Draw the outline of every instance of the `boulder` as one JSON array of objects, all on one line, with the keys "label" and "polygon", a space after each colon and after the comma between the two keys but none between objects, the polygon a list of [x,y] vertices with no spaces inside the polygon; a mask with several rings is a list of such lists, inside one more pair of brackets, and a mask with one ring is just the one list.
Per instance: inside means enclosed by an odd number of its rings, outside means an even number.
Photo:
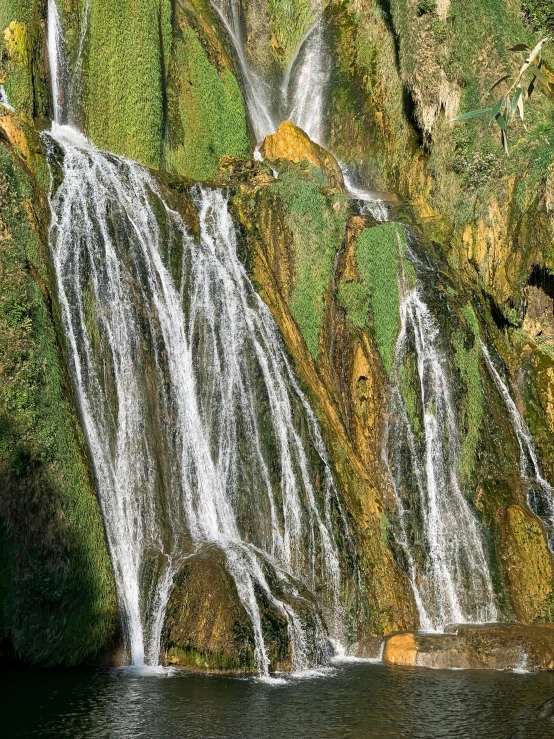
[{"label": "boulder", "polygon": [[506,670],[523,669],[531,671],[542,670],[554,670],[554,624],[527,624],[458,625],[446,628],[448,633],[440,634],[418,633],[403,633],[390,636],[386,641],[383,658],[387,664],[419,666],[441,669],[501,669]]},{"label": "boulder", "polygon": [[547,718],[554,719],[554,697],[553,697],[542,704],[537,710],[537,715],[541,718]]},{"label": "boulder", "polygon": [[295,163],[306,162],[321,170],[328,180],[331,187],[344,188],[343,176],[337,160],[326,150],[311,140],[305,132],[290,121],[285,121],[279,127],[275,134],[267,136],[260,150],[264,158],[270,161],[276,161],[285,159]]},{"label": "boulder", "polygon": [[[198,671],[257,672],[254,633],[251,620],[239,596],[235,582],[229,571],[227,552],[215,545],[206,545],[185,561],[177,577],[169,599],[162,636],[162,645],[166,663]],[[319,661],[320,655],[315,622],[320,623],[321,618],[311,595],[296,581],[288,583],[285,577],[278,577],[270,563],[260,556],[258,562],[275,598],[292,608],[302,623],[308,645],[310,661]],[[254,582],[254,587],[269,664],[270,671],[287,671],[292,669],[291,646],[287,618],[283,609]]]}]

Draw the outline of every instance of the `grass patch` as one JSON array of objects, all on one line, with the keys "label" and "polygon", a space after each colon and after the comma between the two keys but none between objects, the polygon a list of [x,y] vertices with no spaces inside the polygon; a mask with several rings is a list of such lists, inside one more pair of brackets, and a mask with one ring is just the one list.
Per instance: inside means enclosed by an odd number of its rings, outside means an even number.
[{"label": "grass patch", "polygon": [[224,155],[246,157],[250,151],[250,142],[247,129],[245,108],[238,82],[231,72],[224,70],[220,73],[210,62],[194,31],[190,29],[184,29],[181,35],[175,39],[168,90],[168,133],[165,144],[165,163],[168,170],[198,180],[204,180],[215,176],[219,158]]},{"label": "grass patch", "polygon": [[271,186],[279,195],[284,205],[286,223],[293,237],[293,258],[295,283],[291,293],[289,308],[305,340],[312,357],[317,358],[320,352],[320,336],[325,310],[325,294],[331,282],[336,255],[343,241],[348,214],[348,200],[339,192],[328,197],[318,183],[302,176],[293,167],[284,167],[280,173],[279,180]]},{"label": "grass patch", "polygon": [[365,329],[369,327],[371,313],[378,349],[386,370],[390,374],[392,367],[396,342],[400,324],[400,298],[398,282],[398,264],[406,245],[404,228],[398,224],[391,223],[364,229],[358,238],[355,252],[359,282],[340,282],[338,295],[341,303],[345,309],[349,321],[358,328]]},{"label": "grass patch", "polygon": [[149,166],[159,167],[162,154],[162,140],[164,121],[164,90],[172,43],[172,18],[173,8],[171,0],[91,0],[85,67],[86,90],[85,97],[87,133],[97,146],[134,159]]}]

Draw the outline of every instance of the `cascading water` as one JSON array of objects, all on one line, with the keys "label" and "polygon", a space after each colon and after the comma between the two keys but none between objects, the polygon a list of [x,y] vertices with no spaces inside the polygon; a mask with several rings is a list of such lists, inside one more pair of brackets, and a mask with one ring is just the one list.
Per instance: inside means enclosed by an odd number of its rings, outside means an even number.
[{"label": "cascading water", "polygon": [[322,7],[320,0],[314,0],[312,16],[317,18],[299,44],[297,51],[287,69],[279,86],[271,85],[248,61],[242,23],[242,13],[239,0],[211,0],[212,5],[221,19],[233,44],[242,77],[248,111],[256,140],[260,145],[267,135],[273,134],[284,120],[289,119],[305,131],[316,143],[323,143],[325,135],[324,125],[325,119],[325,96],[331,72],[330,60],[325,40],[325,25],[321,17]]},{"label": "cascading water", "polygon": [[9,110],[13,112],[14,112],[14,108],[9,104],[8,97],[5,90],[3,85],[0,84],[0,104],[2,105]]},{"label": "cascading water", "polygon": [[[396,493],[398,510],[395,536],[404,553],[422,628],[426,630],[441,630],[451,623],[495,621],[497,617],[493,587],[478,524],[461,490],[456,472],[459,456],[458,422],[452,399],[446,358],[440,344],[439,327],[423,299],[419,282],[411,289],[402,279],[401,328],[396,349],[394,372],[395,383],[391,397],[387,445],[390,468]],[[421,417],[415,422],[408,412],[402,392],[402,374],[411,359],[415,359]]]},{"label": "cascading water", "polygon": [[507,385],[496,368],[489,351],[485,344],[481,340],[481,346],[486,363],[493,381],[503,400],[509,413],[520,450],[520,470],[522,479],[529,491],[528,496],[529,504],[534,513],[543,519],[548,529],[549,546],[554,552],[554,489],[543,476],[532,436],[526,423],[512,398]]},{"label": "cascading water", "polygon": [[325,139],[325,106],[326,94],[331,74],[331,67],[329,55],[325,40],[325,24],[321,17],[309,30],[299,47],[298,51],[287,71],[281,90],[282,112],[282,119],[289,119],[307,133],[312,140],[322,145]]},{"label": "cascading water", "polygon": [[[167,206],[156,183],[145,169],[130,161],[96,150],[84,137],[63,123],[59,69],[61,28],[54,2],[53,7],[48,26],[56,120],[47,138],[52,169],[62,160],[62,180],[50,197],[52,216],[50,237],[69,362],[95,474],[116,581],[123,626],[132,664],[157,664],[166,605],[176,573],[185,559],[207,544],[221,548],[241,602],[252,623],[258,669],[267,674],[269,664],[257,598],[258,591],[287,619],[293,669],[304,669],[324,653],[326,632],[318,612],[323,613],[328,634],[335,639],[342,638],[342,616],[339,600],[341,570],[334,529],[345,524],[317,421],[296,381],[272,316],[253,288],[238,258],[234,226],[221,192],[197,189],[195,196],[200,222],[200,244],[191,237],[178,214]],[[265,574],[269,569],[292,600],[275,597]],[[322,593],[317,607],[299,594],[304,589]],[[304,599],[304,613],[296,613],[293,600]],[[310,619],[311,644],[307,638],[306,611]]]}]

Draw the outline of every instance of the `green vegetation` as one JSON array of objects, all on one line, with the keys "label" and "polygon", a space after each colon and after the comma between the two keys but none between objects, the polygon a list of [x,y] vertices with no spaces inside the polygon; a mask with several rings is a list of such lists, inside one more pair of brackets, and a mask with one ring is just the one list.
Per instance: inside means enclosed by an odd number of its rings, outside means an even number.
[{"label": "green vegetation", "polygon": [[43,53],[44,31],[42,23],[44,4],[41,0],[3,0],[0,4],[0,79],[5,78],[4,86],[10,103],[20,115],[28,121],[38,118],[47,118],[49,108],[49,97]]},{"label": "green vegetation", "polygon": [[172,0],[91,0],[88,39],[89,46],[87,54],[85,108],[88,134],[96,145],[154,167],[159,167],[162,154],[162,139],[164,119],[164,89],[172,42]]},{"label": "green vegetation", "polygon": [[165,164],[170,171],[202,181],[215,176],[219,158],[224,155],[243,157],[248,156],[250,149],[245,110],[241,92],[236,79],[226,68],[220,73],[211,63],[194,31],[190,29],[184,29],[181,35],[175,38],[168,91],[168,105],[169,111],[168,134],[165,145]]},{"label": "green vegetation", "polygon": [[465,389],[462,412],[462,419],[464,431],[462,438],[462,446],[459,471],[465,483],[468,483],[475,469],[476,456],[483,423],[483,391],[480,373],[480,364],[482,357],[482,353],[479,340],[480,336],[479,324],[472,308],[468,306],[461,310],[472,335],[471,345],[468,349],[464,334],[460,331],[455,332],[452,341],[455,352],[455,361],[460,373]]},{"label": "green vegetation", "polygon": [[319,340],[325,312],[325,294],[331,282],[335,257],[342,243],[347,219],[348,200],[338,192],[328,199],[318,183],[303,177],[292,167],[285,167],[280,172],[279,180],[270,186],[279,194],[285,209],[285,221],[293,236],[294,286],[290,299],[290,310],[302,333],[312,357],[317,358],[320,352]]},{"label": "green vegetation", "polygon": [[112,643],[118,629],[115,587],[100,513],[80,427],[66,388],[45,280],[39,275],[48,275],[47,260],[31,204],[37,201],[30,180],[4,147],[0,145],[0,555],[0,632],[10,639],[19,657],[43,664],[75,664]]},{"label": "green vegetation", "polygon": [[268,9],[270,17],[270,23],[272,34],[278,45],[279,52],[276,56],[281,65],[286,67],[292,59],[302,39],[312,23],[316,20],[322,6],[313,0],[268,0]]},{"label": "green vegetation", "polygon": [[393,358],[400,321],[400,299],[398,281],[398,265],[405,248],[405,232],[401,225],[393,223],[364,229],[358,238],[355,255],[360,282],[356,283],[341,282],[339,286],[339,299],[346,311],[349,321],[360,329],[369,326],[369,313],[367,308],[371,308],[378,350],[388,373],[392,370]]},{"label": "green vegetation", "polygon": [[526,23],[534,31],[542,36],[549,35],[554,35],[554,0],[524,0],[522,7],[523,15]]},{"label": "green vegetation", "polygon": [[487,96],[505,83],[507,88],[509,81],[513,82],[509,87],[491,107],[478,109],[464,113],[452,120],[459,121],[486,116],[490,123],[496,122],[501,132],[502,142],[506,153],[508,153],[508,128],[513,117],[518,113],[522,122],[524,118],[524,100],[529,100],[536,85],[542,86],[547,95],[552,96],[548,79],[541,68],[542,64],[541,52],[546,39],[541,39],[532,50],[527,44],[517,44],[508,51],[523,53],[525,59],[517,74],[512,81],[509,74],[505,74],[496,81],[487,92]]}]

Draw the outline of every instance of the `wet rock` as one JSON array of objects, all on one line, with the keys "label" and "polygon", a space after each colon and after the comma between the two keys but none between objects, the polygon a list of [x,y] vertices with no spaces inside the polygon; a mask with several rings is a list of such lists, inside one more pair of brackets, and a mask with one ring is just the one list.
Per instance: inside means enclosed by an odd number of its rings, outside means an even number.
[{"label": "wet rock", "polygon": [[382,652],[384,647],[384,638],[379,636],[366,636],[350,647],[349,651],[349,655],[359,658],[368,659],[378,659],[382,656]]},{"label": "wet rock", "polygon": [[537,710],[537,713],[540,718],[547,718],[554,719],[554,697],[544,702]]},{"label": "wet rock", "polygon": [[471,625],[457,625],[448,629],[453,633],[435,634],[409,633],[396,634],[388,638],[385,647],[383,658],[388,664],[420,666],[442,669],[498,669],[507,670],[522,669],[531,671],[542,670],[554,670],[554,624],[490,624],[481,626]]},{"label": "wet rock", "polygon": [[261,150],[262,155],[270,161],[286,159],[295,163],[306,161],[322,171],[329,181],[330,187],[344,188],[343,176],[337,161],[329,152],[311,140],[305,132],[290,121],[284,121],[276,133],[266,137]]},{"label": "wet rock", "polygon": [[254,648],[254,635],[250,621],[240,601],[235,584],[225,567],[225,557],[222,551],[215,547],[208,547],[187,561],[179,574],[168,604],[162,642],[165,648],[167,663],[196,669],[217,670],[237,670],[250,671],[255,669]]},{"label": "wet rock", "polygon": [[[177,578],[168,603],[162,639],[166,663],[195,670],[238,672],[253,672],[259,669],[256,657],[254,632],[251,618],[240,599],[236,583],[229,571],[226,553],[215,545],[208,545],[186,560]],[[326,656],[318,652],[323,647],[317,629],[321,619],[311,594],[296,581],[289,583],[283,575],[277,576],[271,565],[260,557],[259,564],[275,598],[295,612],[303,627],[306,640],[308,662],[316,664]],[[254,581],[255,594],[270,671],[287,671],[292,669],[290,637],[286,615],[277,600],[271,601]]]}]

